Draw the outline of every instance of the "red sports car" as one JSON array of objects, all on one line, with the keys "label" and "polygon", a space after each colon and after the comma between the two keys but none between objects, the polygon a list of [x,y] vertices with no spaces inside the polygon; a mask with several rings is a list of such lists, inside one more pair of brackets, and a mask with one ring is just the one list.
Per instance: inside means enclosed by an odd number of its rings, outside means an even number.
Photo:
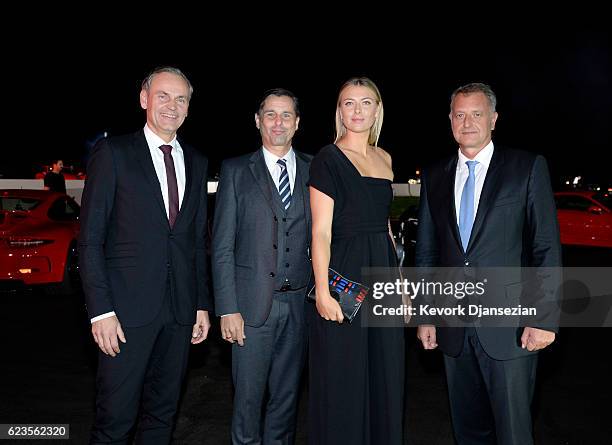
[{"label": "red sports car", "polygon": [[49,288],[67,293],[74,291],[78,283],[77,246],[80,207],[73,199],[65,194],[41,190],[0,190],[0,282],[6,287],[16,287],[20,285],[55,284]]},{"label": "red sports car", "polygon": [[582,245],[604,247],[612,247],[612,193],[608,192],[582,191],[565,191],[555,193],[555,197],[562,244]]}]

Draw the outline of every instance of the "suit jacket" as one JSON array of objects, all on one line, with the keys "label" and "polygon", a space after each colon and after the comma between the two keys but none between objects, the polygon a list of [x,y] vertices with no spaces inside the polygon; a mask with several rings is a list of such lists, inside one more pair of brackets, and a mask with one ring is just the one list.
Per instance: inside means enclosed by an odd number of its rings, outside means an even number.
[{"label": "suit jacket", "polygon": [[[213,236],[212,265],[216,313],[220,315],[240,312],[246,324],[257,327],[263,324],[268,317],[272,303],[275,281],[273,272],[277,271],[277,258],[278,250],[274,248],[276,242],[278,218],[271,194],[269,174],[261,149],[255,152],[224,161],[221,168],[219,185],[216,196]],[[303,193],[307,232],[302,235],[310,240],[311,215],[308,188],[309,166],[312,156],[295,151],[297,171],[295,189],[301,187]]]},{"label": "suit jacket", "polygon": [[196,309],[208,310],[212,307],[207,284],[207,263],[205,246],[207,231],[207,159],[190,146],[180,141],[184,153],[186,181],[184,196],[174,227],[170,228],[160,187],[144,132],[140,130],[134,134],[104,139],[97,144],[88,163],[87,176],[82,199],[81,222],[79,245],[79,264],[89,315],[93,317],[114,310],[122,325],[129,327],[143,326],[151,322],[160,310],[167,287],[167,279],[171,280],[172,304],[177,321],[182,324],[195,323]]},{"label": "suit jacket", "polygon": [[[556,267],[561,265],[561,252],[555,204],[546,162],[542,156],[523,151],[500,148],[496,145],[486,176],[466,253],[462,248],[456,216],[454,189],[455,175],[458,158],[456,154],[426,170],[422,176],[416,255],[416,266],[469,267]],[[521,328],[477,328],[479,339],[486,352],[495,359],[509,359],[530,353],[520,347]],[[444,353],[457,357],[463,345],[463,328],[440,328],[437,332],[437,341]],[[555,326],[546,325],[547,329],[556,330]]]}]

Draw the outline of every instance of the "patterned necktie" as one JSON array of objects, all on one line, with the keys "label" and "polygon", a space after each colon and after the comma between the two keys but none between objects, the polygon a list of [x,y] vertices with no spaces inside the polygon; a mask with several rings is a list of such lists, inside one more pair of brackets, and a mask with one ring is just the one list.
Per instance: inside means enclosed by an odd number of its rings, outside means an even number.
[{"label": "patterned necktie", "polygon": [[474,205],[475,183],[475,167],[478,162],[476,161],[465,161],[469,171],[467,179],[462,192],[460,204],[459,221],[459,230],[463,248],[466,252],[469,241],[474,221]]},{"label": "patterned necktie", "polygon": [[170,227],[173,227],[179,211],[179,203],[177,179],[173,159],[171,153],[173,147],[170,145],[162,145],[158,148],[164,153],[164,161],[166,172],[168,192],[168,197],[169,213],[168,218]]},{"label": "patterned necktie", "polygon": [[291,199],[291,192],[286,162],[284,159],[278,159],[277,164],[281,167],[281,171],[279,181],[278,191],[285,210],[287,210],[290,205]]}]

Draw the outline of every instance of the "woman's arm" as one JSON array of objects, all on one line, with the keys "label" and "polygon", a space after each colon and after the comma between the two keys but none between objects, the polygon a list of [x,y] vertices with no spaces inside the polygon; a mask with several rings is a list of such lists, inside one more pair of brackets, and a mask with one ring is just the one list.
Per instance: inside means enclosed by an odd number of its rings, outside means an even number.
[{"label": "woman's arm", "polygon": [[310,201],[312,217],[312,261],[315,280],[316,303],[317,309],[320,315],[327,320],[342,322],[344,317],[338,302],[330,296],[328,284],[328,269],[330,261],[330,252],[334,201],[332,198],[313,187],[310,187]]}]

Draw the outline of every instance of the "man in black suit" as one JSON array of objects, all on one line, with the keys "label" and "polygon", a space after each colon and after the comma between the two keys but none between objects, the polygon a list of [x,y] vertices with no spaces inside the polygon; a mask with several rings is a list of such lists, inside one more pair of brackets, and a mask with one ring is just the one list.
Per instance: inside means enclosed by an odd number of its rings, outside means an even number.
[{"label": "man in black suit", "polygon": [[[235,390],[232,424],[232,444],[289,444],[294,442],[296,408],[300,376],[305,358],[306,336],[304,321],[304,300],[311,269],[308,250],[311,224],[307,183],[311,157],[292,149],[292,138],[299,125],[298,99],[288,90],[276,89],[266,93],[255,115],[255,123],[262,136],[262,148],[253,153],[225,161],[222,165],[215,209],[212,262],[216,312],[221,316],[221,332],[224,339],[232,343],[232,371]],[[266,399],[264,415],[261,410]]]},{"label": "man in black suit", "polygon": [[[458,153],[426,170],[422,177],[416,257],[416,266],[475,267],[556,267],[561,265],[559,236],[555,206],[546,162],[541,156],[522,151],[494,147],[491,137],[497,118],[495,95],[489,86],[478,82],[458,88],[452,95],[450,118],[453,134],[459,146]],[[533,443],[530,409],[534,386],[538,350],[544,348],[554,341],[556,327],[548,323],[545,329],[533,326],[522,328],[483,328],[472,322],[468,327],[439,328],[429,325],[419,326],[417,335],[425,349],[434,349],[438,344],[444,355],[455,438],[459,444],[514,444],[527,445]]]},{"label": "man in black suit", "polygon": [[87,169],[88,175],[83,194],[79,246],[81,275],[94,338],[100,349],[97,380],[97,412],[90,443],[128,443],[139,412],[141,413],[136,434],[136,443],[165,444],[170,442],[182,381],[185,374],[190,343],[199,343],[205,339],[210,326],[208,312],[211,305],[208,294],[205,245],[207,230],[207,160],[193,148],[175,137],[186,116],[193,89],[185,75],[176,68],[164,67],[154,70],[143,82],[140,97],[141,107],[146,110],[147,121],[144,129],[132,134],[100,140],[92,154]]}]

